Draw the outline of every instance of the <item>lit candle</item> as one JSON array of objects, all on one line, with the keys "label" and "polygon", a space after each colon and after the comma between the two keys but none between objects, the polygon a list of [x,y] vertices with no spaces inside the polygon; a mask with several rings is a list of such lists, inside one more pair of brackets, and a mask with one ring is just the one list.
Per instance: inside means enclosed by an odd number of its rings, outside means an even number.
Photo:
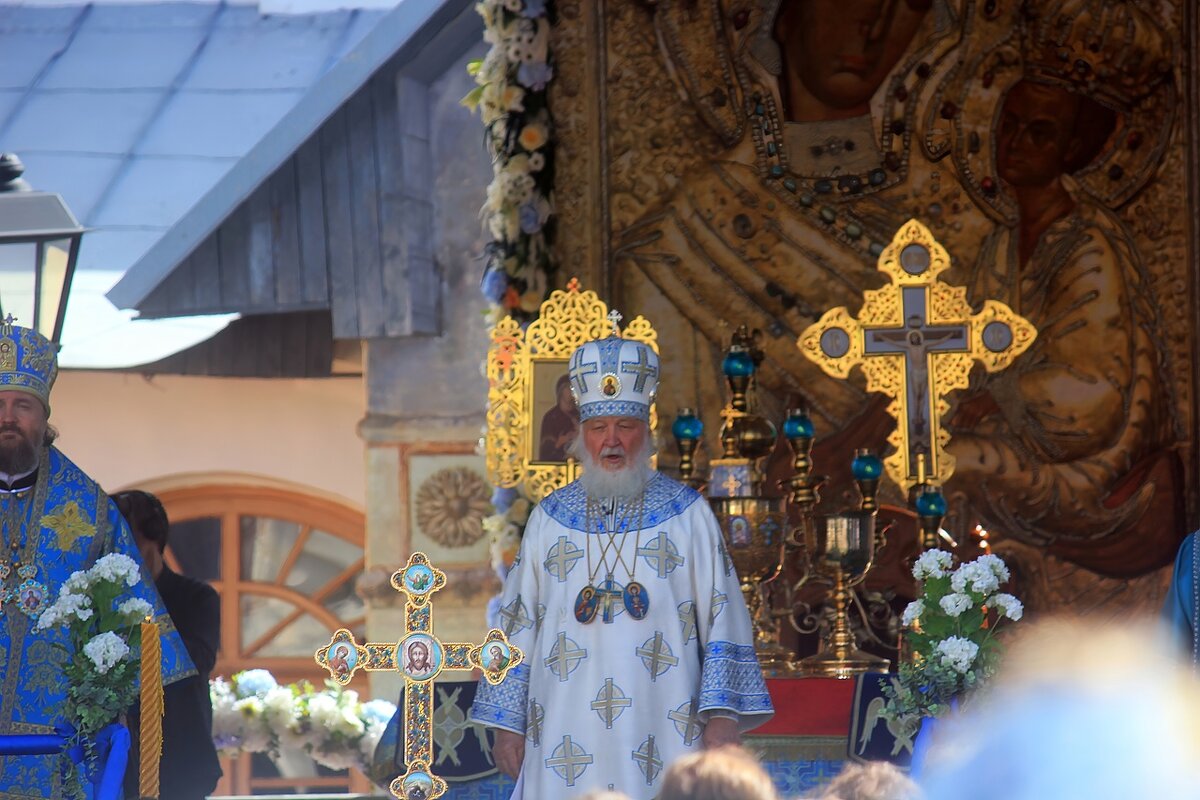
[{"label": "lit candle", "polygon": [[140,701],[141,705],[140,730],[139,794],[141,798],[158,798],[160,787],[160,765],[162,741],[163,691],[161,664],[161,645],[159,628],[154,621],[141,622]]}]

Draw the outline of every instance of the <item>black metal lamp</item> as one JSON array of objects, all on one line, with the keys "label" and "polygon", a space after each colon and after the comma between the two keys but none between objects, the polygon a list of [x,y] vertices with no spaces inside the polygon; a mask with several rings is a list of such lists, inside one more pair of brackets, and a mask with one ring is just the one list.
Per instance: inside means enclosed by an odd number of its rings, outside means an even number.
[{"label": "black metal lamp", "polygon": [[60,341],[68,297],[84,230],[57,193],[32,191],[21,176],[25,168],[14,154],[0,154],[0,318],[12,316],[17,324],[34,329],[56,344]]}]

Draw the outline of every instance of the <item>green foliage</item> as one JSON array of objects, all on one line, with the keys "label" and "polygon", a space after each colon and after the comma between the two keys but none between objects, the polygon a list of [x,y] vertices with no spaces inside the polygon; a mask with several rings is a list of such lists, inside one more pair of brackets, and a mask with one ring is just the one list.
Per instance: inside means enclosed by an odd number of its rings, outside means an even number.
[{"label": "green foliage", "polygon": [[918,725],[921,718],[939,716],[947,712],[955,699],[962,698],[979,688],[995,674],[1002,655],[1002,642],[996,635],[1006,619],[1018,620],[1023,612],[1020,602],[1010,595],[998,593],[999,585],[1009,578],[1008,570],[999,558],[988,555],[950,571],[952,557],[939,551],[930,551],[919,558],[913,570],[914,577],[921,581],[921,595],[905,611],[905,642],[912,657],[900,665],[896,681],[882,689],[887,701],[884,712],[886,717],[906,725]]}]

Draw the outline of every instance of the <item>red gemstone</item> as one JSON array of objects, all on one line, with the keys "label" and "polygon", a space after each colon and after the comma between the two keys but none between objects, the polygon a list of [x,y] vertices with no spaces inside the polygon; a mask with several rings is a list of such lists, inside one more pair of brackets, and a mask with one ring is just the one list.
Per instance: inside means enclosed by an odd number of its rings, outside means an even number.
[{"label": "red gemstone", "polygon": [[894,96],[896,100],[900,102],[906,101],[908,97],[908,92],[906,88],[902,85],[895,90]]},{"label": "red gemstone", "polygon": [[953,102],[947,101],[941,106],[940,115],[945,119],[951,119],[955,117],[958,112],[957,106]]},{"label": "red gemstone", "polygon": [[736,13],[733,18],[733,22],[735,29],[740,30],[744,28],[748,24],[749,18],[749,12],[746,10],[741,10]]},{"label": "red gemstone", "polygon": [[1131,151],[1136,150],[1142,145],[1143,137],[1140,131],[1133,131],[1126,137],[1126,147]]},{"label": "red gemstone", "polygon": [[980,185],[985,194],[994,194],[996,190],[995,182],[990,176],[986,176],[980,181]]},{"label": "red gemstone", "polygon": [[994,81],[994,73],[989,70],[984,73],[982,77],[982,84],[984,89],[990,88]]}]

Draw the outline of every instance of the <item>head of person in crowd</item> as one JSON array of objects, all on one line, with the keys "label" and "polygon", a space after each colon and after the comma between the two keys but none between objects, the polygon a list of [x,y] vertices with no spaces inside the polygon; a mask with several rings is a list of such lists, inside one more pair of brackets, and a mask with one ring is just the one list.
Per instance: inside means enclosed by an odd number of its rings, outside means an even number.
[{"label": "head of person in crowd", "polygon": [[169,523],[167,514],[161,503],[155,495],[141,490],[129,490],[116,493],[111,498],[129,525],[142,558],[152,576],[157,579],[162,572],[164,565],[163,555],[168,541]]},{"label": "head of person in crowd", "polygon": [[771,778],[756,758],[742,747],[726,746],[713,749],[694,752],[680,758],[670,765],[664,777],[659,800],[777,800],[778,796]]},{"label": "head of person in crowd", "polygon": [[915,782],[901,769],[888,762],[870,762],[866,763],[850,763],[828,784],[815,796],[815,800],[920,800],[921,793]]},{"label": "head of person in crowd", "polygon": [[1127,800],[1131,798],[1171,798],[1175,800],[1200,800],[1200,685],[1191,669],[1175,659],[1171,640],[1151,619],[1121,624],[1101,621],[1057,619],[1043,622],[1018,635],[1007,652],[1000,674],[984,696],[972,699],[957,718],[950,719],[932,745],[920,782],[928,800],[1046,800],[1050,798],[1087,798],[1091,800]]}]

